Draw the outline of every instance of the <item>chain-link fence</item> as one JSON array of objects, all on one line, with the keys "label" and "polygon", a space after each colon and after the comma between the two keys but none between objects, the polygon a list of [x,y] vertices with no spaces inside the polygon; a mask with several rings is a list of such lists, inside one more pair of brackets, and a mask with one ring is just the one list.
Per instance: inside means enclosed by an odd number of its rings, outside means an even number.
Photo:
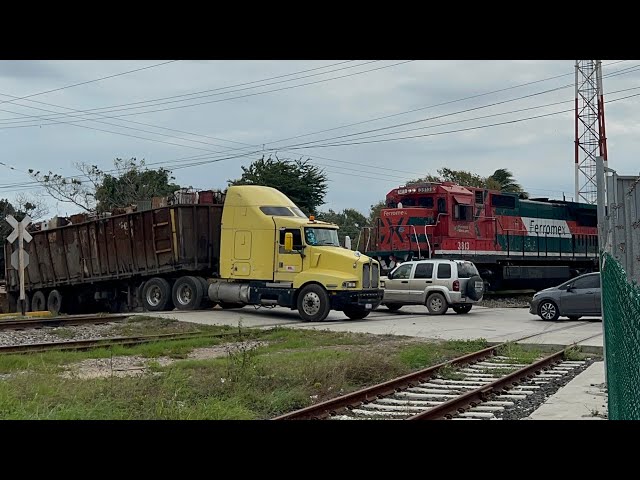
[{"label": "chain-link fence", "polygon": [[630,282],[620,263],[608,253],[603,253],[601,266],[603,309],[608,398],[608,418],[612,420],[640,420],[640,286],[635,282]]}]

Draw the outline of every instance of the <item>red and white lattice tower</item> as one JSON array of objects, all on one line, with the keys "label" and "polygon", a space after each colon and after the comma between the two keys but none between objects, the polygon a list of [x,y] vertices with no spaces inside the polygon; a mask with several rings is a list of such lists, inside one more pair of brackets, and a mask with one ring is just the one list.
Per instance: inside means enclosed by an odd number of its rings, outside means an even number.
[{"label": "red and white lattice tower", "polygon": [[595,204],[597,200],[596,175],[596,156],[602,156],[607,167],[607,151],[605,129],[601,60],[577,60],[575,66],[575,202]]}]

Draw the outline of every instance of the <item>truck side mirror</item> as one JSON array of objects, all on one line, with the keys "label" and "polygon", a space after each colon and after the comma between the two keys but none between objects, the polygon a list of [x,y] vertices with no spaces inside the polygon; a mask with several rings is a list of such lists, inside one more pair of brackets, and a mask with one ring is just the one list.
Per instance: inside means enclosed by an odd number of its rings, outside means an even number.
[{"label": "truck side mirror", "polygon": [[293,249],[293,234],[290,232],[286,233],[285,232],[284,247],[285,251],[292,251]]},{"label": "truck side mirror", "polygon": [[351,250],[352,246],[350,237],[349,236],[345,236],[345,248]]}]

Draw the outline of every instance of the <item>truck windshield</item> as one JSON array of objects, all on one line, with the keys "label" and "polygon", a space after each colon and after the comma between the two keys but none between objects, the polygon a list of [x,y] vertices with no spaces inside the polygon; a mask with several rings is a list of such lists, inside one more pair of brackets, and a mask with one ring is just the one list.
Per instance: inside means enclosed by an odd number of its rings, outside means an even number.
[{"label": "truck windshield", "polygon": [[333,229],[319,228],[305,228],[305,240],[308,245],[319,246],[340,246],[338,238],[337,230]]}]

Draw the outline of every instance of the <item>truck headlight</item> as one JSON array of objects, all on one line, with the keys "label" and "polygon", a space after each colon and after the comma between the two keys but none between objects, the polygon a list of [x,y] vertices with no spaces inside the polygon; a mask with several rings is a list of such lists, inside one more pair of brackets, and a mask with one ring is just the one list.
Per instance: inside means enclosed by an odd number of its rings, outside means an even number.
[{"label": "truck headlight", "polygon": [[346,281],[348,282],[343,282],[342,287],[345,288],[356,288],[357,283],[354,281]]}]

